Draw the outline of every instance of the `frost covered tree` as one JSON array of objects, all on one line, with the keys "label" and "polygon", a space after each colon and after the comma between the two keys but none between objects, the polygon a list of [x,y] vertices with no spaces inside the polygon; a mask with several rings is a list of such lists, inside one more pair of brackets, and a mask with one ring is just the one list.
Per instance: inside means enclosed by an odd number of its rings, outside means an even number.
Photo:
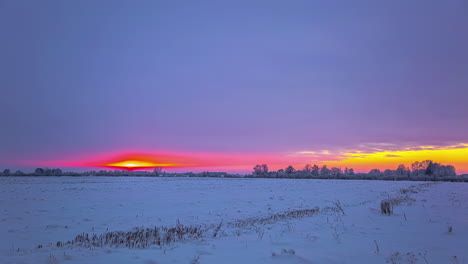
[{"label": "frost covered tree", "polygon": [[254,166],[253,170],[254,170],[253,174],[258,176],[268,174],[269,170],[267,164],[261,164],[263,165],[256,164],[258,165]]},{"label": "frost covered tree", "polygon": [[350,176],[355,175],[354,169],[352,168],[345,168],[344,172],[345,174]]},{"label": "frost covered tree", "polygon": [[307,173],[310,173],[312,169],[312,165],[308,164],[307,163],[304,167],[303,171]]},{"label": "frost covered tree", "polygon": [[450,165],[443,165],[439,163],[434,162],[430,160],[426,160],[421,162],[417,161],[411,164],[411,172],[413,176],[417,176],[419,177],[423,176],[432,177],[452,177],[456,176],[456,172],[455,167],[454,167]]},{"label": "frost covered tree", "polygon": [[341,169],[336,167],[332,167],[331,170],[331,174],[333,177],[337,177],[340,176],[341,172],[342,173]]},{"label": "frost covered tree", "polygon": [[446,177],[452,177],[457,176],[455,167],[451,165],[444,165],[446,166],[441,166],[439,167],[437,172],[437,176]]},{"label": "frost covered tree", "polygon": [[254,170],[253,174],[258,176],[262,174],[262,169],[261,165],[258,164],[254,166],[253,169]]},{"label": "frost covered tree", "polygon": [[386,169],[383,173],[383,176],[386,177],[394,177],[396,173],[395,171],[390,169]]},{"label": "frost covered tree", "polygon": [[396,174],[399,176],[408,176],[409,178],[410,172],[409,168],[407,168],[404,164],[400,164],[397,168],[396,170]]},{"label": "frost covered tree", "polygon": [[293,174],[291,173],[295,172],[295,170],[291,164],[290,166],[289,166],[285,169],[285,173],[289,174]]},{"label": "frost covered tree", "polygon": [[155,167],[153,170],[153,172],[154,176],[158,176],[156,177],[160,176],[161,172],[162,172],[162,168],[160,167]]},{"label": "frost covered tree", "polygon": [[42,168],[36,168],[34,172],[34,175],[39,176],[44,176],[45,174],[45,170]]},{"label": "frost covered tree", "polygon": [[18,170],[13,174],[16,176],[23,176],[26,174],[20,170]]},{"label": "frost covered tree", "polygon": [[11,172],[9,169],[4,169],[3,172],[4,177],[5,176],[9,176]]},{"label": "frost covered tree", "polygon": [[57,169],[53,169],[52,168],[51,173],[50,175],[57,176],[61,176],[63,175],[63,171],[59,168],[55,168]]},{"label": "frost covered tree", "polygon": [[331,171],[330,170],[326,165],[323,165],[321,169],[320,170],[320,174],[322,177],[326,177],[330,176]]},{"label": "frost covered tree", "polygon": [[316,177],[319,176],[320,169],[318,165],[314,164],[311,170],[311,174]]},{"label": "frost covered tree", "polygon": [[417,161],[411,164],[412,175],[417,176],[425,175],[426,170],[428,167],[432,162],[431,160],[427,160],[423,161],[420,161],[422,162]]},{"label": "frost covered tree", "polygon": [[373,169],[367,174],[372,177],[376,177],[377,178],[382,176],[382,174],[381,170],[377,169]]},{"label": "frost covered tree", "polygon": [[435,163],[431,161],[428,165],[426,169],[425,170],[424,174],[427,176],[436,176],[437,171],[438,172],[440,165],[441,164]]},{"label": "frost covered tree", "polygon": [[432,162],[428,165],[428,166],[425,171],[425,175],[431,177],[452,177],[456,176],[456,171],[454,166],[448,165],[442,165],[438,163]]}]

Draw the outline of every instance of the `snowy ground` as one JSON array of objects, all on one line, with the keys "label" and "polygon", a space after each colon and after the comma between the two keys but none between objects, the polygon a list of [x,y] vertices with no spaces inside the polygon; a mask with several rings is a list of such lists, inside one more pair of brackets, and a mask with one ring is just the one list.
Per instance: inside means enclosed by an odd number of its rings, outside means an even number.
[{"label": "snowy ground", "polygon": [[[433,183],[410,182],[335,180],[186,178],[74,177],[0,177],[0,263],[202,263],[429,263],[468,263],[468,183]],[[71,240],[81,232],[102,233],[109,231],[131,231],[134,227],[175,226],[177,220],[186,225],[217,225],[223,221],[220,231],[215,239],[211,234],[197,240],[184,241],[162,246],[154,246],[144,249],[132,249],[121,247],[85,248],[77,246],[56,247],[56,242]],[[319,207],[321,211],[312,216],[284,219],[271,223],[238,228],[232,227],[229,223],[254,217],[267,217],[293,210],[310,209]],[[401,189],[412,189],[418,193],[408,193],[414,200],[395,207],[395,212],[392,216],[380,215],[380,200],[392,197],[402,197]],[[325,209],[336,207],[336,200],[341,202],[344,213]]]}]

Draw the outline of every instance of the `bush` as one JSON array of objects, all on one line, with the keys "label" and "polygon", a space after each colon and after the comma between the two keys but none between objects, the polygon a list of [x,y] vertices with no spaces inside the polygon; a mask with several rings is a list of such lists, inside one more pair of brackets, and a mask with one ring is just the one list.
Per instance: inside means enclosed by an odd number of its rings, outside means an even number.
[{"label": "bush", "polygon": [[391,205],[390,201],[386,200],[382,200],[381,203],[381,213],[387,215],[391,215],[392,213],[392,203]]}]

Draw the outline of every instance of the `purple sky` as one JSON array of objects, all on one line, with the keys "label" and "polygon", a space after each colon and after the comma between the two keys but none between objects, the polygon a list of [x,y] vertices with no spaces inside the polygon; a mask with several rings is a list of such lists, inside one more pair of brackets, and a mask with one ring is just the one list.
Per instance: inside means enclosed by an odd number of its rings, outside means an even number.
[{"label": "purple sky", "polygon": [[100,152],[115,152],[127,150],[234,153],[266,153],[271,154],[323,149],[348,148],[369,143],[385,143],[401,145],[448,144],[468,141],[468,2],[464,0],[432,1],[231,1],[83,1],[30,1],[2,0],[0,4],[0,91],[0,167],[11,167],[23,161],[64,159]]}]

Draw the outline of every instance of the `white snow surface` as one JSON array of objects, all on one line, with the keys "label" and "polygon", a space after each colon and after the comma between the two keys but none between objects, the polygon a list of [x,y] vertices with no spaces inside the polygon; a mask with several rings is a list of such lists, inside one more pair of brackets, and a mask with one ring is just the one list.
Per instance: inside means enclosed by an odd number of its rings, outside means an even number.
[{"label": "white snow surface", "polygon": [[[187,178],[100,177],[0,177],[0,263],[190,263],[403,263],[468,263],[468,183],[439,183],[345,180]],[[71,240],[78,234],[85,232],[100,234],[107,231],[130,231],[136,227],[175,226],[177,219],[184,225],[213,225],[256,217],[265,217],[293,210],[310,209],[319,207],[322,211],[312,216],[279,220],[273,224],[258,225],[254,228],[222,227],[219,237],[208,236],[197,240],[184,241],[162,246],[155,245],[144,249],[105,246],[101,248],[83,248],[78,246],[56,247],[56,242]],[[389,197],[401,196],[401,190],[409,188],[418,192],[409,194],[414,200],[394,207],[394,214],[390,216],[380,214],[380,201]],[[323,210],[328,206],[333,206],[339,200],[345,213]]]}]

